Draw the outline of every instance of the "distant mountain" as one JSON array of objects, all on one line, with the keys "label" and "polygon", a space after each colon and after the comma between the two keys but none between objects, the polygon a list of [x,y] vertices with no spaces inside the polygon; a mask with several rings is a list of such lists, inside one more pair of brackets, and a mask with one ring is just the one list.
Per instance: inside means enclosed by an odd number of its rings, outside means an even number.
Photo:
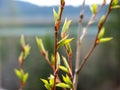
[{"label": "distant mountain", "polygon": [[[3,18],[7,18],[7,20],[16,18],[21,19],[17,21],[35,21],[33,22],[41,21],[41,22],[49,20],[49,21],[53,20],[53,13],[52,11],[54,7],[57,11],[58,7],[57,6],[47,7],[41,7],[28,3],[19,1],[7,0],[0,0],[0,17]],[[81,6],[79,7],[66,6],[63,13],[63,18],[67,18],[66,17],[73,20],[74,21],[76,21],[77,20],[78,22],[79,18],[80,10]],[[91,13],[89,7],[90,6],[86,6],[85,9],[85,20],[88,20],[91,15]],[[103,14],[105,13],[106,9],[106,7],[104,7],[102,11],[98,16],[99,17]]]}]

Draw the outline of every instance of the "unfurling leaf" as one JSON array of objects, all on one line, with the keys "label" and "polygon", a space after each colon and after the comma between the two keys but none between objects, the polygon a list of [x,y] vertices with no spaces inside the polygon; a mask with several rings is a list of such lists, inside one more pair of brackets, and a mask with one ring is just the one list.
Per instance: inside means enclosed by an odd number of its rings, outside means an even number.
[{"label": "unfurling leaf", "polygon": [[55,61],[54,59],[54,55],[51,55],[51,64],[54,65]]},{"label": "unfurling leaf", "polygon": [[105,19],[105,15],[104,15],[100,18],[99,25],[103,24],[103,23]]},{"label": "unfurling leaf", "polygon": [[39,79],[45,84],[48,84],[48,81],[45,79],[41,79],[43,78]]},{"label": "unfurling leaf", "polygon": [[53,75],[49,75],[51,76],[47,79],[49,79],[49,84],[51,88],[53,87],[54,83],[54,76]]},{"label": "unfurling leaf", "polygon": [[98,5],[96,4],[94,4],[90,6],[90,11],[91,9],[92,14],[96,14],[97,12]]},{"label": "unfurling leaf", "polygon": [[68,75],[66,73],[66,76],[62,75],[62,77],[65,83],[67,84],[71,87],[72,87],[72,83]]},{"label": "unfurling leaf", "polygon": [[68,20],[66,18],[64,24],[62,28],[61,37],[64,38],[65,37],[67,32],[68,32],[70,24],[71,24],[71,20]]},{"label": "unfurling leaf", "polygon": [[61,9],[61,7],[59,5],[58,12],[58,18],[59,20]]},{"label": "unfurling leaf", "polygon": [[15,69],[14,71],[18,78],[21,79],[22,79],[22,75],[21,70],[19,70]]},{"label": "unfurling leaf", "polygon": [[51,88],[47,80],[45,79],[41,79],[41,81],[45,84],[43,85],[47,88],[45,89],[51,90]]},{"label": "unfurling leaf", "polygon": [[63,56],[62,55],[62,59],[63,61],[65,66],[69,69],[70,68],[68,63],[65,57]]},{"label": "unfurling leaf", "polygon": [[107,42],[113,39],[111,38],[113,37],[110,37],[106,38],[102,38],[97,41],[99,43]]},{"label": "unfurling leaf", "polygon": [[53,14],[55,22],[59,19],[57,18],[59,18],[57,13],[53,7]]},{"label": "unfurling leaf", "polygon": [[68,44],[65,44],[66,49],[69,56],[73,55],[72,54],[72,50],[70,44],[71,43],[66,43]]},{"label": "unfurling leaf", "polygon": [[73,38],[67,39],[68,36],[65,37],[61,40],[58,42],[57,49],[62,46],[69,43],[73,40]]},{"label": "unfurling leaf", "polygon": [[28,73],[25,73],[23,76],[23,80],[22,80],[25,84],[28,78]]},{"label": "unfurling leaf", "polygon": [[67,68],[63,66],[59,66],[59,70],[60,69],[65,72],[68,73],[69,73],[69,72],[68,68]]},{"label": "unfurling leaf", "polygon": [[52,89],[54,85],[54,76],[52,75],[51,74],[49,78],[48,79],[50,80],[42,79],[41,80],[44,84],[44,85],[48,90],[52,90]]},{"label": "unfurling leaf", "polygon": [[58,87],[65,88],[66,88],[70,89],[71,87],[65,83],[59,83],[55,85]]},{"label": "unfurling leaf", "polygon": [[100,32],[98,36],[98,39],[101,39],[103,36],[105,32],[105,28],[103,27]]},{"label": "unfurling leaf", "polygon": [[61,65],[60,64],[60,56],[58,52],[57,53],[57,66]]},{"label": "unfurling leaf", "polygon": [[25,60],[28,55],[29,55],[31,47],[27,44],[27,45],[24,46],[24,58]]},{"label": "unfurling leaf", "polygon": [[36,41],[39,48],[42,53],[46,53],[46,51],[43,44],[42,39],[41,39],[37,37],[36,36]]}]

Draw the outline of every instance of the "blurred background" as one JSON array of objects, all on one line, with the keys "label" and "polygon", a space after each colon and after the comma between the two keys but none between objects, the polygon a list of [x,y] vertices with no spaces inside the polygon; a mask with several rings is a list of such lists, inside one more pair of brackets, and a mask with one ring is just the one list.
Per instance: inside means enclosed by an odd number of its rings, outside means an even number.
[{"label": "blurred background", "polygon": [[[44,6],[39,7],[29,3],[11,0],[0,0],[0,90],[18,90],[19,86],[19,80],[15,74],[14,71],[15,68],[19,68],[18,58],[21,51],[20,44],[20,38],[21,34],[24,34],[26,42],[30,44],[31,48],[31,51],[29,56],[25,62],[25,71],[29,72],[29,76],[25,90],[45,90],[43,83],[40,80],[41,76],[43,78],[47,78],[52,71],[39,52],[38,48],[35,41],[35,37],[37,36],[42,38],[46,48],[48,50],[49,54],[49,55],[53,54],[54,32],[54,25],[53,16],[52,12],[53,8],[57,9],[57,6],[46,7]],[[98,46],[92,54],[88,61],[84,67],[80,75],[79,80],[78,90],[120,90],[120,10],[118,9],[114,9],[116,10],[112,11],[107,20],[105,24],[106,31],[105,36],[105,37],[109,36],[113,36],[113,40],[107,43],[103,43]],[[79,20],[79,15],[81,6],[78,7],[66,6],[63,13],[62,23],[66,17],[72,20],[72,23],[70,27],[69,34],[70,32],[70,37],[77,37],[78,24]],[[97,31],[97,23],[100,18],[101,15],[105,14],[106,10],[107,10],[108,6],[105,6],[98,15],[94,24],[91,25],[88,31],[88,33],[82,45],[81,55],[81,59],[84,57],[91,46]],[[85,26],[91,15],[91,13],[89,9],[89,6],[85,6],[85,16],[83,25]],[[75,63],[76,39],[71,43],[71,44],[73,51],[73,63]],[[64,50],[62,47],[59,52],[65,55]]]}]

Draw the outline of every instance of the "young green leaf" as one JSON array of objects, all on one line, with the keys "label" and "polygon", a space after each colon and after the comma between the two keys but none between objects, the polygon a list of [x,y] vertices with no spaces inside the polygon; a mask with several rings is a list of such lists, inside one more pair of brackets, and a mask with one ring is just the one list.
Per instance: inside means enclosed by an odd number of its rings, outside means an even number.
[{"label": "young green leaf", "polygon": [[60,56],[58,52],[57,53],[57,66],[59,66],[61,62],[60,61]]},{"label": "young green leaf", "polygon": [[113,37],[110,37],[106,38],[102,38],[97,41],[100,43],[107,42],[113,39],[111,38]]},{"label": "young green leaf", "polygon": [[24,58],[25,60],[28,55],[29,55],[31,47],[27,44],[27,45],[24,46],[25,51],[24,52]]},{"label": "young green leaf", "polygon": [[72,83],[68,75],[66,73],[66,83],[70,85],[72,88]]},{"label": "young green leaf", "polygon": [[58,12],[58,18],[59,20],[61,9],[61,7],[59,5]]},{"label": "young green leaf", "polygon": [[65,57],[63,56],[62,55],[62,59],[65,65],[68,69],[70,68],[68,63]]},{"label": "young green leaf", "polygon": [[98,39],[101,39],[103,36],[105,32],[105,28],[103,27],[100,32],[98,36]]},{"label": "young green leaf", "polygon": [[48,81],[45,79],[41,79],[43,78],[39,79],[45,84],[48,84]]},{"label": "young green leaf", "polygon": [[51,55],[51,64],[54,65],[55,61],[54,59],[54,55]]},{"label": "young green leaf", "polygon": [[21,70],[14,69],[14,71],[18,78],[22,79],[22,77]]},{"label": "young green leaf", "polygon": [[104,15],[100,18],[99,25],[103,24],[103,23],[105,19],[105,15]]},{"label": "young green leaf", "polygon": [[71,56],[72,52],[72,50],[70,44],[71,43],[67,43],[66,45],[65,43],[65,46],[67,50],[68,55]]},{"label": "young green leaf", "polygon": [[59,70],[60,69],[65,72],[68,73],[69,73],[68,67],[67,69],[65,66],[59,66]]},{"label": "young green leaf", "polygon": [[62,46],[69,43],[73,40],[73,38],[67,39],[65,38],[67,37],[64,38],[58,42],[58,44],[57,49]]},{"label": "young green leaf", "polygon": [[51,88],[47,80],[46,79],[42,79],[41,77],[41,81],[45,84],[43,85],[47,88],[45,89],[51,90]]},{"label": "young green leaf", "polygon": [[57,87],[66,88],[70,89],[71,87],[68,85],[64,83],[60,83],[56,84]]},{"label": "young green leaf", "polygon": [[72,84],[72,83],[68,75],[66,73],[66,76],[62,75],[62,77],[65,83],[69,85],[71,88]]},{"label": "young green leaf", "polygon": [[36,41],[39,48],[41,52],[46,52],[46,51],[43,44],[42,39],[41,39],[37,37],[36,36]]},{"label": "young green leaf", "polygon": [[58,15],[54,8],[53,9],[53,14],[55,22],[58,20]]},{"label": "young green leaf", "polygon": [[49,80],[49,84],[51,88],[53,87],[54,83],[54,76],[52,75],[50,75]]},{"label": "young green leaf", "polygon": [[96,4],[94,4],[90,6],[90,11],[91,9],[92,14],[96,14],[97,12],[98,5]]},{"label": "young green leaf", "polygon": [[23,76],[23,80],[22,80],[25,84],[28,78],[28,73],[25,73]]},{"label": "young green leaf", "polygon": [[64,24],[62,28],[61,37],[64,38],[65,37],[67,32],[68,32],[70,24],[71,24],[71,20],[68,20],[66,18]]}]

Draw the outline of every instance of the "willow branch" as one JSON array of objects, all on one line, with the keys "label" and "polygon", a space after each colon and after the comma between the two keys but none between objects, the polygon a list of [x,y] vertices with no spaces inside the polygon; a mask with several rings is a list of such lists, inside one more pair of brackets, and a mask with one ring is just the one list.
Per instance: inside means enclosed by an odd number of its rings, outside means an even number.
[{"label": "willow branch", "polygon": [[96,46],[96,45],[95,43],[89,52],[84,59],[85,60],[82,60],[81,66],[80,63],[80,48],[82,41],[85,36],[88,29],[91,24],[95,19],[96,16],[101,9],[105,4],[105,0],[98,9],[96,13],[92,15],[90,19],[86,25],[86,26],[83,30],[83,32],[81,36],[79,35],[80,33],[80,31],[82,27],[82,23],[83,19],[84,11],[85,0],[84,0],[82,8],[82,14],[79,16],[81,16],[80,19],[80,30],[78,32],[78,39],[77,46],[76,59],[76,66],[75,64],[76,68],[75,66],[75,72],[73,81],[75,88],[75,90],[77,89],[78,80],[79,76],[79,71],[81,70],[88,58],[91,54]]},{"label": "willow branch", "polygon": [[54,56],[55,62],[54,69],[55,67],[54,76],[54,83],[53,90],[56,90],[56,81],[58,73],[58,66],[56,65],[57,61],[57,51],[58,37],[58,33],[60,26],[62,15],[63,10],[65,5],[65,1],[64,3],[63,0],[61,0],[60,4],[61,2],[60,13],[59,18],[55,23],[54,30],[55,34],[55,38],[54,49]]},{"label": "willow branch", "polygon": [[98,23],[98,31],[94,42],[92,47],[89,51],[88,53],[82,61],[79,68],[76,72],[79,74],[83,67],[86,62],[96,47],[99,43],[97,43],[99,33],[104,24],[108,17],[111,11],[111,8],[113,0],[111,0],[108,10],[105,16],[105,18],[102,24],[100,26]]}]

